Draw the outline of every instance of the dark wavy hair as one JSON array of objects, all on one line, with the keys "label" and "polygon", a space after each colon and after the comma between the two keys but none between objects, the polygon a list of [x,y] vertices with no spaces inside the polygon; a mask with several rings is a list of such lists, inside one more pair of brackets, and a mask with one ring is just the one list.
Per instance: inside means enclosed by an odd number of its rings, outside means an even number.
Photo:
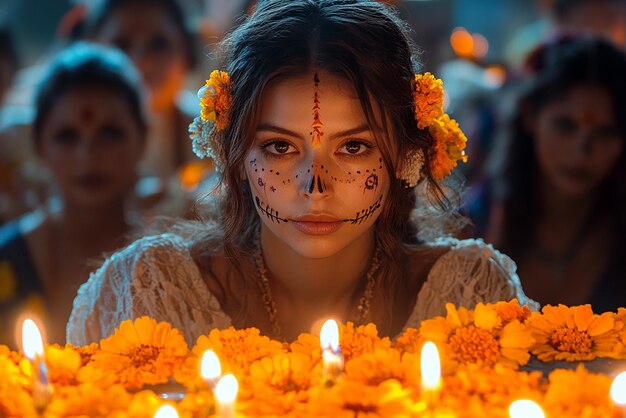
[{"label": "dark wavy hair", "polygon": [[[533,182],[538,169],[535,153],[533,137],[524,120],[527,114],[537,114],[548,104],[563,99],[575,86],[586,85],[597,86],[607,92],[611,98],[614,115],[622,139],[626,140],[626,55],[606,40],[594,37],[565,35],[543,45],[530,54],[526,62],[526,69],[529,75],[520,95],[508,129],[499,149],[494,155],[490,171],[494,184],[494,197],[503,202],[504,220],[497,245],[516,260],[532,243],[532,224],[541,210],[541,202]],[[597,202],[603,210],[608,210],[614,221],[618,241],[615,250],[620,255],[626,248],[626,145],[616,167],[602,185],[601,202]],[[619,267],[622,275],[614,277],[624,277],[624,267]],[[613,272],[622,261],[610,268]]]},{"label": "dark wavy hair", "polygon": [[[220,201],[219,220],[223,234],[223,247],[227,256],[234,260],[250,254],[260,221],[250,196],[249,185],[241,176],[245,155],[253,145],[259,117],[261,97],[269,83],[274,80],[308,74],[313,70],[322,70],[346,80],[355,89],[369,124],[373,127],[376,120],[382,120],[382,134],[373,129],[391,180],[390,194],[375,225],[376,240],[387,261],[394,259],[399,261],[383,263],[381,287],[388,300],[385,305],[390,308],[389,317],[393,317],[394,294],[398,286],[406,286],[405,261],[406,246],[419,244],[417,226],[411,219],[418,195],[414,189],[405,188],[402,182],[395,177],[408,150],[422,149],[426,157],[426,176],[421,185],[429,199],[421,204],[440,208],[440,213],[445,213],[453,207],[428,170],[429,150],[434,142],[427,130],[418,130],[414,116],[413,87],[414,74],[418,69],[417,51],[411,40],[407,25],[398,18],[394,10],[376,1],[344,0],[270,0],[259,2],[253,14],[245,19],[222,42],[219,58],[223,69],[229,73],[232,81],[232,102],[229,128],[215,134],[224,145],[225,157],[221,185],[226,197]],[[207,249],[205,241],[200,238],[196,247],[198,255]],[[376,109],[381,109],[383,118],[376,118]]]}]

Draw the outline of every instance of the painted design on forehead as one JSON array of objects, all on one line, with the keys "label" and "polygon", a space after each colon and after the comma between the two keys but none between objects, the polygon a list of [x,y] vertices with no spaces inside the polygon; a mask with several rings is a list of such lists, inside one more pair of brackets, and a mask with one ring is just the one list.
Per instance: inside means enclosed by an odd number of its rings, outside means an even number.
[{"label": "painted design on forehead", "polygon": [[257,195],[255,197],[255,201],[258,208],[260,212],[264,214],[273,222],[281,223],[282,222],[288,222],[288,220],[280,217],[278,211],[270,208],[269,204],[264,204]]},{"label": "painted design on forehead", "polygon": [[323,136],[322,125],[320,118],[320,111],[319,88],[319,77],[316,71],[314,78],[314,86],[313,111],[313,117],[311,137],[312,146],[315,148],[319,148],[321,141],[321,136]]},{"label": "painted design on forehead", "polygon": [[374,213],[380,208],[383,196],[381,195],[375,203],[371,205],[366,209],[364,209],[359,212],[357,212],[354,218],[344,219],[343,222],[349,222],[352,224],[360,224],[365,221]]}]

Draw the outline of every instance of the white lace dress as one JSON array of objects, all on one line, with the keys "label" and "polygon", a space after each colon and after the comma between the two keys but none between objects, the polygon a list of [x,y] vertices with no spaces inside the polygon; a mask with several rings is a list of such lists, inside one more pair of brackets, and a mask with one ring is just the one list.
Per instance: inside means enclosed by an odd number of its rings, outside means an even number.
[{"label": "white lace dress", "polygon": [[[189,252],[186,242],[179,236],[172,234],[164,234],[156,236],[142,238],[111,257],[79,289],[67,327],[67,342],[77,345],[86,345],[111,335],[121,321],[147,315],[159,321],[167,321],[174,327],[182,331],[189,344],[194,344],[198,336],[206,334],[213,328],[223,329],[231,325],[231,319],[221,309],[218,300],[210,292]],[[446,302],[471,308],[478,302],[491,302],[518,298],[521,304],[528,304],[534,311],[540,306],[525,296],[516,272],[516,266],[512,260],[481,240],[464,240],[447,239],[437,241],[432,245],[448,245],[451,249],[436,261],[418,295],[414,309],[404,327],[417,327],[423,319],[444,314]]]}]

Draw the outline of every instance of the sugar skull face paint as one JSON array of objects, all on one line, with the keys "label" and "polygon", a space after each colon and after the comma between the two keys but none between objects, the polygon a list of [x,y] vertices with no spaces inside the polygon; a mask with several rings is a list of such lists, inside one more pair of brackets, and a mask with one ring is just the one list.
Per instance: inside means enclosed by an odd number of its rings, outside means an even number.
[{"label": "sugar skull face paint", "polygon": [[314,84],[313,107],[313,119],[311,137],[311,142],[313,147],[318,148],[321,142],[321,138],[323,135],[322,128],[322,124],[320,118],[320,107],[319,86],[320,80],[317,71],[314,76]]},{"label": "sugar skull face paint", "polygon": [[[348,83],[340,78],[322,73],[324,82],[317,85],[310,83],[312,75],[278,80],[267,87],[261,100],[262,108],[254,146],[248,152],[245,167],[255,205],[265,231],[301,255],[314,258],[321,258],[333,255],[368,233],[373,234],[373,229],[389,190],[390,179],[375,137],[371,131],[356,94]],[[315,97],[316,90],[324,99],[324,140],[315,145],[312,140],[310,102],[302,100],[303,97]]]}]

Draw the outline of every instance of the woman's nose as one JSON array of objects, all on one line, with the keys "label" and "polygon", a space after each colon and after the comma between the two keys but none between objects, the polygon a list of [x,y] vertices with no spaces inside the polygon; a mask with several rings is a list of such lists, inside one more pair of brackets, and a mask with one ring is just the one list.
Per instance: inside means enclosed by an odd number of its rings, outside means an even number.
[{"label": "woman's nose", "polygon": [[330,196],[332,192],[332,185],[327,172],[329,170],[323,164],[315,162],[306,170],[301,186],[301,193],[303,197],[319,199],[325,198]]}]

